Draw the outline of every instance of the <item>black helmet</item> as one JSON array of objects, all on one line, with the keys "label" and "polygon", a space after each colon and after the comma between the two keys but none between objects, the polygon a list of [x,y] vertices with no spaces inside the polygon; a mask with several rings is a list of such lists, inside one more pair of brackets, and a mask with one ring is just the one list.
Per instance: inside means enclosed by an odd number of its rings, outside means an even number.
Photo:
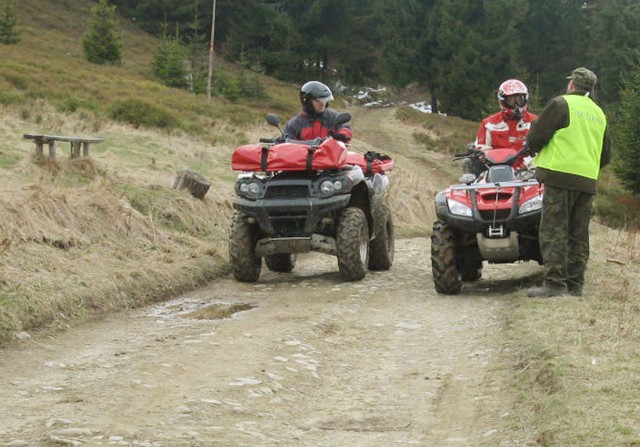
[{"label": "black helmet", "polygon": [[311,106],[311,101],[314,99],[318,99],[324,101],[325,103],[334,99],[331,91],[328,86],[318,81],[309,81],[304,84],[300,89],[300,101],[302,105],[306,108]]}]

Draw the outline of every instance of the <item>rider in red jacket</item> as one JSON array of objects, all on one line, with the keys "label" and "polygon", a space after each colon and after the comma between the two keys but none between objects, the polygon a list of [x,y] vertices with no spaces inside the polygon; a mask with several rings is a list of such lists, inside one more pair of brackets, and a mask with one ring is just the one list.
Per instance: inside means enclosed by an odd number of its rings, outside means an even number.
[{"label": "rider in red jacket", "polygon": [[[503,82],[499,87],[497,96],[501,111],[485,118],[480,125],[474,145],[476,149],[487,150],[495,148],[506,148],[523,149],[532,122],[537,116],[527,111],[527,106],[529,94],[526,85],[517,79],[510,79]],[[465,172],[471,172],[477,175],[485,168],[477,160],[466,158],[464,164]]]},{"label": "rider in red jacket", "polygon": [[317,81],[310,81],[301,86],[300,92],[300,101],[303,108],[302,112],[288,121],[285,127],[284,132],[285,136],[292,139],[301,140],[309,140],[319,137],[323,138],[329,135],[344,142],[349,142],[352,136],[352,132],[349,124],[343,124],[336,127],[334,123],[337,115],[336,111],[327,108],[328,102],[334,99],[331,91],[327,85]]}]

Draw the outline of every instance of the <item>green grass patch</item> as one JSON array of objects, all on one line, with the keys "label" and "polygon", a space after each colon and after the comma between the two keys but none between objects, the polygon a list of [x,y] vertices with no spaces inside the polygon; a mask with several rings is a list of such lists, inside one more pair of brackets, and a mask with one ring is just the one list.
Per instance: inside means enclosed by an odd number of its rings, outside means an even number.
[{"label": "green grass patch", "polygon": [[19,162],[22,158],[15,154],[8,154],[3,151],[0,151],[0,168],[8,169],[12,169],[16,167]]},{"label": "green grass patch", "polygon": [[638,231],[640,228],[640,198],[631,194],[624,189],[610,167],[606,167],[602,172],[598,184],[598,192],[594,200],[593,212],[600,221],[614,228],[627,228],[633,231]]},{"label": "green grass patch", "polygon": [[58,107],[59,110],[63,113],[73,113],[81,109],[88,111],[97,111],[101,109],[101,105],[96,101],[90,98],[71,96],[69,96],[63,99],[62,99]]}]

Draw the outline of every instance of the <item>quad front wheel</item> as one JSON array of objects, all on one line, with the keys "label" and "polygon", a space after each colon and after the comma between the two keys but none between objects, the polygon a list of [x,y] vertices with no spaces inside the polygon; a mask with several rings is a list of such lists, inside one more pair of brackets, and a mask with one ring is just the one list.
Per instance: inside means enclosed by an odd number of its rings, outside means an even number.
[{"label": "quad front wheel", "polygon": [[352,207],[348,207],[341,212],[337,227],[337,257],[339,269],[347,281],[354,281],[363,279],[366,273],[369,255],[369,232],[367,219],[364,213],[360,208]]},{"label": "quad front wheel", "polygon": [[229,254],[230,262],[235,279],[244,282],[253,282],[257,281],[260,274],[262,262],[262,258],[255,255],[256,231],[256,227],[247,221],[247,216],[241,213],[236,213],[232,218],[229,237]]},{"label": "quad front wheel", "polygon": [[453,295],[458,294],[461,289],[462,281],[456,265],[456,256],[455,235],[453,229],[445,223],[441,221],[436,221],[433,227],[431,239],[431,252],[432,274],[435,287],[438,293]]}]

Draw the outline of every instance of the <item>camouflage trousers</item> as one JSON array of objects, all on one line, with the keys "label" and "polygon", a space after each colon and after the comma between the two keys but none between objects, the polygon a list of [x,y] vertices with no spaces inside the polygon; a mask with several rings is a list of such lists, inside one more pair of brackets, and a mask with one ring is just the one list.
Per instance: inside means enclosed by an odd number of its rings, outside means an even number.
[{"label": "camouflage trousers", "polygon": [[589,225],[594,194],[557,188],[545,185],[539,235],[541,252],[544,264],[544,280],[545,286],[556,288],[566,288],[570,291],[581,291],[584,283],[584,276],[589,255]]}]

